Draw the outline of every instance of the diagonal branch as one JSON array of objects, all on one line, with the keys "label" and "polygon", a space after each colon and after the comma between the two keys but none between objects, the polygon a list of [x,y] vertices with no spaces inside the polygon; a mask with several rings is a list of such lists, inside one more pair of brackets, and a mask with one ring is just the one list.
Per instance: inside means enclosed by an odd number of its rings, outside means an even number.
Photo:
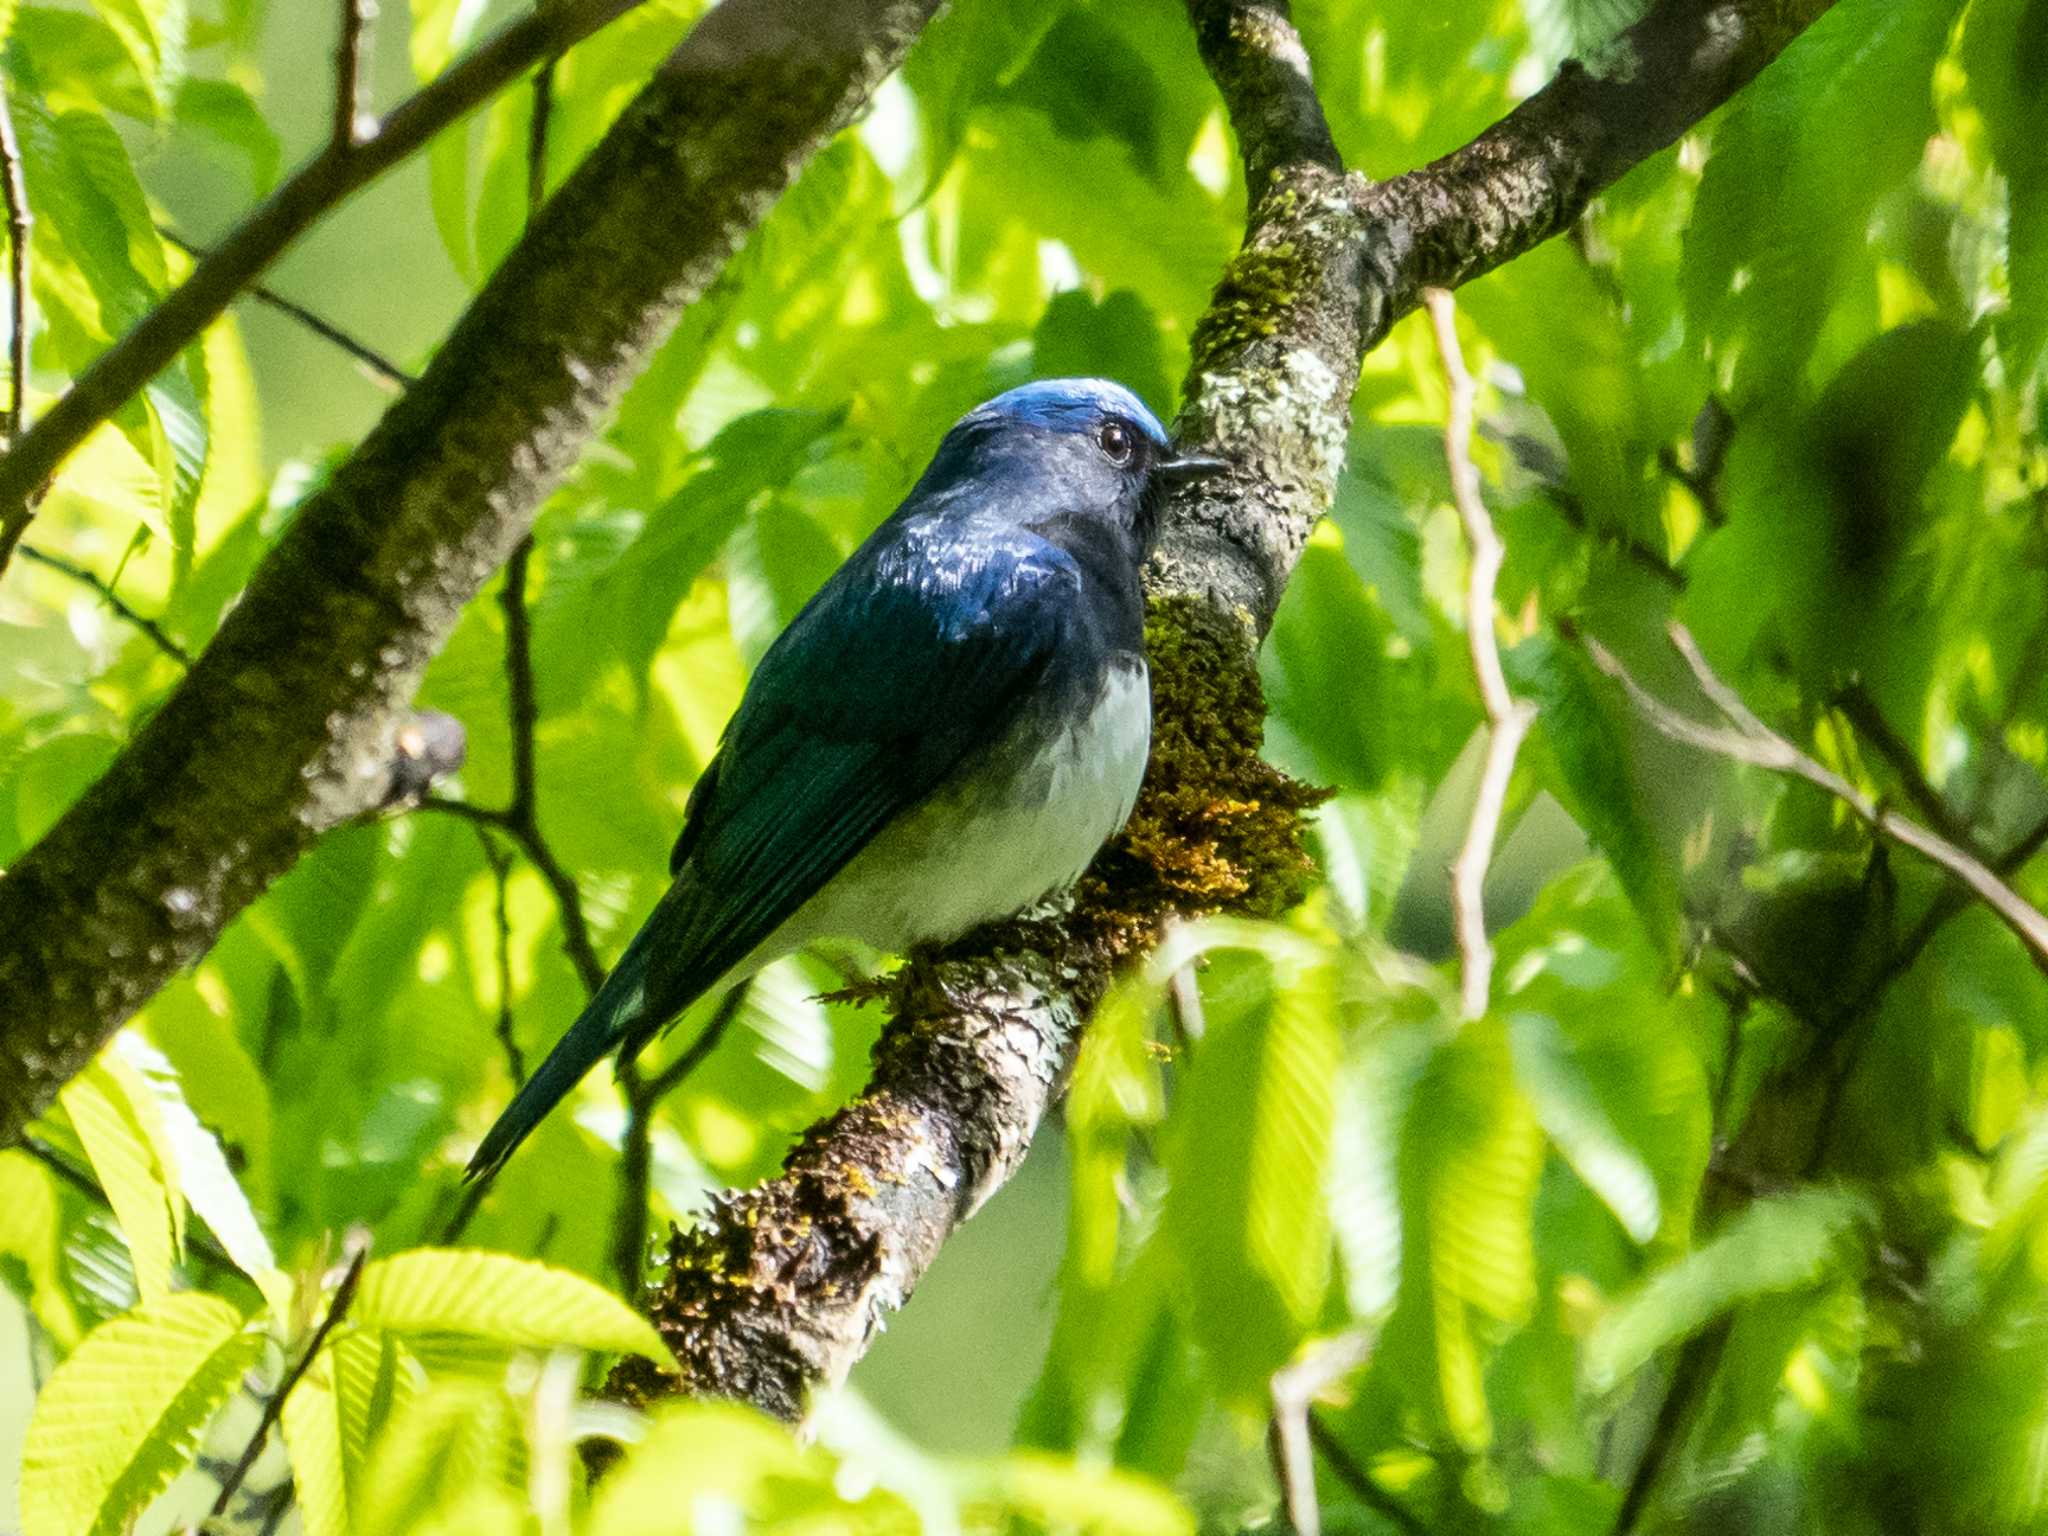
[{"label": "diagonal branch", "polygon": [[1177,437],[1234,465],[1171,503],[1150,570],[1154,757],[1132,822],[1089,872],[1073,901],[977,935],[898,974],[868,1090],[805,1137],[775,1181],[719,1202],[695,1231],[677,1235],[649,1310],[681,1365],[676,1373],[629,1361],[613,1374],[610,1391],[636,1403],[675,1392],[731,1395],[794,1418],[811,1383],[838,1379],[863,1350],[885,1311],[901,1304],[949,1235],[1016,1167],[1066,1074],[1077,1035],[1116,962],[1150,946],[1172,916],[1226,908],[1261,915],[1285,909],[1303,887],[1300,810],[1318,798],[1257,760],[1264,714],[1254,655],[1302,547],[1334,496],[1361,359],[1426,287],[1460,284],[1567,228],[1597,192],[1733,94],[1828,4],[1828,0],[1667,0],[1621,39],[1598,72],[1576,64],[1468,148],[1429,168],[1377,186],[1340,170],[1315,107],[1300,43],[1279,0],[1188,0],[1197,41],[1228,105],[1255,188],[1245,241],[1196,329]]},{"label": "diagonal branch", "polygon": [[36,547],[21,545],[18,551],[24,558],[53,570],[73,581],[96,591],[114,613],[141,632],[162,653],[183,667],[190,667],[192,657],[158,622],[143,614],[122,598],[112,584],[87,567]]},{"label": "diagonal branch", "polygon": [[1983,901],[2033,953],[2036,964],[2048,966],[2048,917],[2017,893],[2003,877],[1972,852],[1890,809],[1765,725],[1711,668],[1686,627],[1673,623],[1669,632],[1671,643],[1691,671],[1700,690],[1732,724],[1727,728],[1702,725],[1651,694],[1605,646],[1588,636],[1585,641],[1596,666],[1618,681],[1646,720],[1662,734],[1700,750],[1806,781],[1839,800],[1872,830],[1924,855]]},{"label": "diagonal branch", "polygon": [[[327,830],[373,805],[387,783],[391,744],[418,678],[461,610],[510,551],[645,357],[710,283],[806,159],[849,119],[937,7],[934,0],[727,0],[705,16],[548,204],[460,321],[425,374],[296,516],[194,668],[95,786],[0,879],[0,1058],[22,1067],[0,1075],[0,1144],[7,1144],[142,1001],[214,942],[226,923]],[[569,3],[501,33],[542,55],[593,25],[592,0]],[[222,268],[223,246],[149,322],[233,296],[247,254]],[[401,108],[353,157],[372,161],[412,108]],[[30,483],[12,454],[0,466],[19,492]],[[573,899],[574,882],[549,880],[560,900]],[[503,64],[503,41],[482,55]]]},{"label": "diagonal branch", "polygon": [[196,264],[183,283],[124,336],[102,353],[0,461],[0,569],[32,516],[34,499],[73,451],[200,335],[254,279],[318,219],[545,58],[558,54],[638,4],[637,0],[570,0],[538,8],[471,52],[373,126],[328,143]]}]

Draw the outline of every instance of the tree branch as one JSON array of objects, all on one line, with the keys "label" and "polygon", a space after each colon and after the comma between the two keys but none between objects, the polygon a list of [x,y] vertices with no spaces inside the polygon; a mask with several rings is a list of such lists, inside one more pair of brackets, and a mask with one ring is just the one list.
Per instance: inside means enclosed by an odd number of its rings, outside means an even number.
[{"label": "tree branch", "polygon": [[1465,620],[1469,652],[1488,725],[1488,744],[1465,839],[1452,866],[1451,900],[1461,967],[1461,1009],[1466,1020],[1482,1018],[1489,1005],[1494,953],[1486,930],[1483,890],[1519,749],[1536,716],[1534,705],[1514,698],[1506,682],[1495,631],[1496,589],[1506,550],[1485,507],[1479,477],[1470,455],[1477,387],[1465,365],[1456,333],[1455,304],[1447,290],[1429,289],[1424,294],[1450,396],[1444,438],[1451,487],[1470,553]]},{"label": "tree branch", "polygon": [[[32,224],[23,175],[21,154],[5,87],[0,85],[0,201],[4,201],[8,246],[7,286],[9,309],[8,357],[11,389],[4,418],[0,418],[0,439],[10,446],[20,437],[25,420],[28,384],[29,314],[28,245]],[[0,540],[0,567],[4,567],[8,541]]]},{"label": "tree branch", "polygon": [[340,1324],[351,1307],[370,1248],[370,1236],[366,1227],[352,1230],[344,1244],[344,1265],[333,1299],[298,1357],[265,1403],[263,1411],[238,1460],[223,1479],[218,1496],[209,1513],[209,1520],[222,1518],[258,1458],[272,1428],[277,1424],[287,1397],[313,1363],[334,1328]]},{"label": "tree branch", "polygon": [[331,148],[340,154],[353,150],[363,139],[365,115],[364,106],[365,67],[370,54],[377,11],[376,0],[341,0],[340,27],[336,50],[336,78],[331,139]]},{"label": "tree branch", "polygon": [[864,1349],[884,1311],[901,1304],[949,1234],[1015,1169],[1068,1068],[1076,1035],[1118,960],[1148,948],[1170,917],[1225,908],[1262,915],[1282,911],[1304,887],[1300,811],[1317,798],[1257,760],[1264,716],[1254,652],[1307,537],[1334,497],[1361,358],[1426,286],[1462,283],[1569,226],[1594,194],[1742,87],[1828,0],[1667,0],[1614,48],[1600,74],[1576,65],[1468,148],[1425,170],[1376,186],[1334,165],[1284,5],[1253,0],[1189,0],[1197,40],[1230,110],[1255,186],[1245,242],[1196,328],[1177,439],[1234,465],[1171,503],[1149,572],[1154,757],[1132,822],[1085,876],[1077,896],[906,967],[884,990],[894,1006],[864,1095],[807,1134],[775,1181],[718,1202],[694,1231],[676,1236],[649,1310],[681,1364],[677,1373],[630,1361],[615,1371],[610,1390],[630,1402],[681,1392],[734,1396],[794,1418],[811,1382],[837,1380]]},{"label": "tree branch", "polygon": [[365,132],[346,143],[332,141],[281,185],[217,246],[198,261],[182,285],[95,360],[0,461],[0,568],[33,514],[33,500],[74,450],[201,334],[258,275],[318,219],[543,59],[559,53],[638,4],[640,0],[567,0],[538,8],[471,52]]},{"label": "tree branch", "polygon": [[95,590],[117,615],[140,631],[165,655],[184,667],[190,667],[191,656],[158,622],[142,614],[122,598],[111,584],[88,568],[33,546],[21,545],[18,551],[24,558],[56,571],[77,583]]},{"label": "tree branch", "polygon": [[1725,728],[1702,724],[1684,715],[1649,693],[1611,652],[1588,635],[1585,642],[1595,665],[1619,682],[1649,723],[1667,737],[1706,752],[1803,780],[1841,801],[1872,830],[1924,855],[1982,900],[2032,952],[2037,965],[2048,966],[2048,919],[1974,854],[1888,808],[1766,726],[1712,670],[1686,627],[1673,623],[1669,631],[1671,643],[1689,667],[1701,691],[1731,724]]},{"label": "tree branch", "polygon": [[[213,942],[227,922],[328,829],[358,814],[382,795],[406,700],[462,608],[528,529],[533,515],[649,351],[712,280],[807,157],[841,127],[908,47],[938,0],[727,0],[705,16],[550,202],[473,303],[420,381],[298,513],[189,675],[94,786],[0,882],[0,1130],[6,1145],[137,1006]],[[512,53],[546,53],[595,23],[590,4],[549,7],[455,69],[469,100]],[[236,291],[247,245],[226,267],[218,251],[145,327]],[[402,121],[415,134],[423,107],[401,108],[351,161],[375,161]],[[560,901],[575,902],[573,881],[542,867]],[[289,196],[263,219],[297,217]],[[10,455],[0,477],[23,473]]]},{"label": "tree branch", "polygon": [[[400,391],[416,382],[414,377],[382,354],[316,312],[262,283],[251,283],[243,291],[247,297],[281,313],[354,358],[377,381],[394,391]],[[164,223],[156,225],[159,235],[169,244],[197,259],[206,257],[210,252],[188,240]]]}]

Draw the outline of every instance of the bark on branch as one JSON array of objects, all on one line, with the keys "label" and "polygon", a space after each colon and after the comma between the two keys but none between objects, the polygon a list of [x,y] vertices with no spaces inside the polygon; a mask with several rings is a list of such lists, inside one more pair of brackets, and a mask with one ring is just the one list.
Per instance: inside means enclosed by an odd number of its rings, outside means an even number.
[{"label": "bark on branch", "polygon": [[1246,238],[1197,328],[1178,435],[1183,445],[1217,451],[1236,467],[1172,505],[1150,576],[1155,755],[1136,814],[1064,910],[987,932],[900,975],[868,1091],[806,1136],[777,1180],[721,1202],[696,1229],[676,1235],[649,1309],[681,1365],[671,1373],[634,1360],[615,1372],[611,1390],[631,1402],[679,1392],[731,1395],[794,1418],[811,1383],[837,1379],[863,1350],[886,1309],[902,1303],[950,1233],[1015,1169],[1068,1071],[1078,1033],[1117,961],[1150,945],[1169,916],[1222,909],[1270,914],[1292,903],[1305,876],[1299,812],[1316,798],[1258,760],[1263,707],[1253,657],[1302,547],[1335,493],[1361,359],[1428,286],[1455,287],[1567,228],[1599,190],[1677,136],[1753,78],[1831,0],[1667,0],[1612,48],[1598,71],[1575,64],[1471,145],[1435,165],[1377,185],[1340,167],[1310,81],[1305,53],[1282,0],[1188,0],[1197,40],[1237,132],[1253,197]]},{"label": "bark on branch", "polygon": [[422,670],[466,604],[526,530],[535,511],[653,346],[712,279],[807,157],[839,128],[906,51],[938,0],[726,0],[700,23],[557,194],[460,321],[425,375],[297,516],[193,670],[98,783],[0,883],[0,1140],[5,1146],[152,992],[211,945],[229,920],[326,830],[368,808],[387,788],[394,739]]}]

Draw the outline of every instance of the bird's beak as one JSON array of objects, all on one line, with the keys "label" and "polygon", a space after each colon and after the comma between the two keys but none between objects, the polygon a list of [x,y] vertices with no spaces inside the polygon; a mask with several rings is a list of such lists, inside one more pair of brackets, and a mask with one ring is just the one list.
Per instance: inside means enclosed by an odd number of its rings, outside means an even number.
[{"label": "bird's beak", "polygon": [[1161,460],[1155,466],[1154,472],[1163,483],[1170,487],[1175,487],[1211,476],[1230,468],[1228,461],[1216,457],[1196,454],[1185,454]]}]

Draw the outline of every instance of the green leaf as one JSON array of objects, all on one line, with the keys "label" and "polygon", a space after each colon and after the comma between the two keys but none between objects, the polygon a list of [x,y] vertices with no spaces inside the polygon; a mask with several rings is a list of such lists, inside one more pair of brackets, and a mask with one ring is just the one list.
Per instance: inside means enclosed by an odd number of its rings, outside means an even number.
[{"label": "green leaf", "polygon": [[1609,860],[1654,943],[1668,960],[1676,960],[1679,939],[1677,880],[1671,857],[1660,843],[1642,793],[1630,771],[1632,740],[1617,713],[1617,692],[1594,675],[1590,662],[1579,649],[1563,645],[1547,632],[1519,644],[1505,659],[1516,691],[1539,704],[1538,736],[1555,770],[1544,778],[1601,853]]},{"label": "green leaf", "polygon": [[[1956,0],[1842,0],[1815,21],[1741,97],[1717,130],[1687,239],[1682,272],[1690,330],[1722,349],[1735,350],[1736,399],[1797,379],[1828,316],[1844,265],[1863,247],[1866,222],[1879,196],[1913,170],[1935,125],[1929,82],[1959,6]],[[1845,141],[1858,147],[1851,157],[1839,152]]]},{"label": "green leaf", "polygon": [[162,115],[174,99],[185,71],[188,19],[185,0],[94,0],[94,8],[121,40],[150,91],[157,114]]},{"label": "green leaf", "polygon": [[109,1053],[65,1085],[59,1096],[115,1215],[132,1258],[137,1287],[145,1303],[161,1299],[169,1293],[172,1268],[183,1243],[182,1207],[177,1194],[176,1172],[167,1155],[168,1142],[150,1090],[126,1063]]},{"label": "green leaf", "polygon": [[1370,791],[1379,787],[1388,767],[1384,725],[1390,714],[1387,650],[1391,630],[1338,549],[1312,543],[1297,566],[1261,656],[1261,673],[1276,731],[1276,749],[1284,758],[1290,741],[1306,754],[1306,769],[1316,777],[1352,790]]},{"label": "green leaf", "polygon": [[443,1332],[472,1335],[506,1344],[542,1348],[576,1348],[640,1354],[658,1362],[667,1362],[670,1353],[650,1325],[621,1301],[583,1277],[533,1261],[475,1250],[426,1248],[371,1262],[365,1267],[352,1315],[357,1324],[403,1334]]},{"label": "green leaf", "polygon": [[365,1485],[373,1443],[386,1427],[407,1415],[418,1392],[419,1367],[391,1336],[357,1328],[339,1333],[315,1360],[285,1403],[282,1428],[307,1536],[344,1536],[361,1527],[350,1524],[350,1511],[359,1508],[366,1498]]},{"label": "green leaf", "polygon": [[245,171],[253,196],[267,196],[276,183],[282,160],[282,144],[248,91],[231,81],[188,78],[179,86],[174,113],[178,125],[225,151]]},{"label": "green leaf", "polygon": [[1204,987],[1207,1027],[1174,1119],[1171,1184],[1162,1220],[1185,1277],[1192,1305],[1191,1330],[1208,1355],[1222,1391],[1242,1401],[1256,1399],[1307,1332],[1320,1308],[1329,1275],[1330,1231],[1324,1192],[1335,1112],[1333,1082],[1338,1068],[1334,967],[1319,957],[1301,956],[1293,943],[1269,942],[1251,929],[1255,952],[1213,951]]},{"label": "green leaf", "polygon": [[1191,1512],[1168,1488],[1119,1468],[1084,1466],[1069,1460],[1018,1452],[1003,1459],[991,1481],[994,1498],[1005,1509],[1038,1529],[1087,1532],[1094,1536],[1192,1536],[1197,1526]]},{"label": "green leaf", "polygon": [[439,1382],[408,1400],[377,1441],[364,1476],[350,1489],[356,1531],[406,1531],[419,1521],[484,1490],[518,1487],[525,1449],[513,1405],[501,1387],[467,1382]]},{"label": "green leaf", "polygon": [[1486,1323],[1518,1326],[1537,1299],[1531,1212],[1543,1159],[1543,1144],[1532,1109],[1514,1081],[1505,1029],[1492,1017],[1469,1023],[1436,1047],[1419,1074],[1404,1115],[1400,1166],[1403,1245],[1401,1292],[1376,1365],[1418,1385],[1420,1397],[1459,1445],[1482,1450],[1492,1439],[1492,1419],[1484,1388]]},{"label": "green leaf", "polygon": [[1617,1387],[1661,1349],[1700,1330],[1719,1315],[1744,1302],[1774,1293],[1801,1291],[1821,1285],[1856,1262],[1859,1235],[1872,1216],[1864,1200],[1844,1190],[1815,1187],[1757,1200],[1726,1222],[1709,1242],[1651,1275],[1634,1293],[1620,1300],[1602,1316],[1587,1343],[1581,1370],[1590,1389],[1601,1393]]},{"label": "green leaf", "polygon": [[1164,420],[1169,415],[1174,393],[1170,383],[1158,319],[1137,293],[1119,289],[1097,300],[1084,289],[1069,289],[1052,297],[1033,336],[1035,372],[1044,377],[1096,376],[1114,379],[1132,390]]},{"label": "green leaf", "polygon": [[176,1193],[200,1215],[233,1262],[257,1285],[275,1316],[289,1314],[292,1284],[279,1268],[270,1245],[214,1134],[202,1125],[185,1099],[179,1075],[161,1053],[130,1029],[117,1036],[114,1051],[133,1072],[135,1090],[150,1092],[176,1179]]},{"label": "green leaf", "polygon": [[133,1520],[196,1456],[204,1428],[262,1354],[264,1334],[245,1329],[242,1314],[218,1297],[181,1292],[112,1319],[91,1333],[59,1367],[40,1393],[23,1450],[20,1497],[23,1536],[115,1536],[130,1529]]},{"label": "green leaf", "polygon": [[203,350],[195,345],[187,349],[179,361],[145,386],[144,399],[148,418],[150,455],[157,469],[166,521],[174,556],[174,586],[181,586],[190,575],[198,537],[195,517],[210,451],[210,434],[206,399],[208,382]]},{"label": "green leaf", "polygon": [[30,1289],[25,1298],[39,1323],[68,1351],[78,1340],[82,1329],[62,1279],[62,1215],[51,1172],[21,1151],[0,1151],[0,1257],[18,1261]]},{"label": "green leaf", "polygon": [[906,61],[902,76],[916,98],[923,127],[924,185],[935,185],[957,152],[974,107],[990,99],[1029,63],[1037,44],[1065,13],[1067,5],[1052,4],[1019,8],[989,0],[974,0],[949,9],[929,26]]},{"label": "green leaf", "polygon": [[80,106],[150,118],[156,110],[149,89],[119,36],[97,16],[83,12],[29,4],[16,11],[7,50],[8,63],[28,92],[36,92],[54,109]]},{"label": "green leaf", "polygon": [[466,49],[489,10],[487,0],[413,0],[411,11],[410,55],[415,76],[424,83],[441,72],[455,55]]},{"label": "green leaf", "polygon": [[1961,50],[1971,94],[1983,114],[1992,154],[2007,183],[2007,285],[2010,307],[2000,326],[2001,342],[2011,376],[2024,379],[2048,340],[2048,41],[2048,0],[1974,0],[1966,19]]}]

